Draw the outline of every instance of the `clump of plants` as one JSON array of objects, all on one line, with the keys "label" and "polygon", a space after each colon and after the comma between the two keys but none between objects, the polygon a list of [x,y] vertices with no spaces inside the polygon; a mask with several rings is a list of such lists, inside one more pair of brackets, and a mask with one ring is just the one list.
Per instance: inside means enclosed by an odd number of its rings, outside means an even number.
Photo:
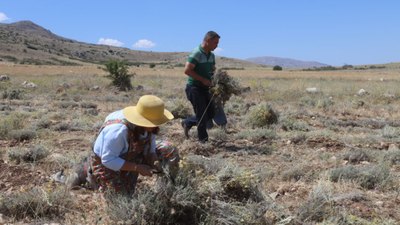
[{"label": "clump of plants", "polygon": [[191,108],[188,106],[187,101],[180,98],[172,101],[170,102],[169,100],[166,104],[166,108],[168,108],[175,118],[185,118],[191,114]]},{"label": "clump of plants", "polygon": [[307,200],[300,207],[297,215],[299,220],[308,224],[310,221],[321,222],[330,216],[334,212],[332,196],[333,191],[331,185],[328,183],[321,182],[313,188],[309,195]]},{"label": "clump of plants", "polygon": [[31,140],[37,137],[37,135],[36,131],[28,129],[20,129],[18,130],[13,130],[8,133],[9,140],[10,139],[12,139],[20,142],[23,141]]},{"label": "clump of plants", "polygon": [[131,81],[131,78],[136,74],[130,74],[128,70],[128,65],[121,61],[116,61],[112,60],[114,61],[110,61],[105,64],[105,69],[103,69],[109,73],[106,77],[112,80],[112,85],[116,87],[121,91],[128,91],[133,89]]},{"label": "clump of plants", "polygon": [[282,71],[283,68],[281,66],[277,65],[276,64],[273,68],[274,71]]},{"label": "clump of plants", "polygon": [[5,99],[13,100],[14,99],[23,99],[23,91],[18,89],[13,90],[7,91],[8,90],[3,91],[2,98]]},{"label": "clump of plants", "polygon": [[64,188],[58,188],[54,189],[53,187],[45,188],[33,187],[35,188],[22,190],[8,195],[4,194],[0,194],[0,212],[5,215],[12,218],[17,220],[29,218],[34,219],[40,218],[43,219],[45,218],[50,219],[63,218],[68,211],[74,207],[74,204],[72,200],[72,197],[68,191]]},{"label": "clump of plants", "polygon": [[210,92],[213,94],[215,103],[221,105],[225,105],[225,102],[229,100],[232,95],[238,95],[240,94],[242,89],[238,82],[233,78],[234,77],[229,76],[227,72],[222,70],[218,70],[216,74],[214,74],[212,78],[212,82],[213,86],[211,87]]},{"label": "clump of plants", "polygon": [[370,159],[370,158],[366,151],[361,149],[357,149],[353,150],[353,149],[348,151],[343,155],[343,159],[346,160],[347,160],[351,163],[358,163],[362,161],[369,161]]},{"label": "clump of plants", "polygon": [[347,166],[333,169],[330,171],[329,175],[330,181],[337,182],[341,180],[354,181],[358,183],[362,187],[368,189],[372,189],[384,186],[384,185],[389,183],[391,180],[390,171],[388,167],[380,164],[380,165],[364,167]]},{"label": "clump of plants", "polygon": [[0,118],[0,139],[5,139],[9,138],[10,133],[14,130],[18,130],[23,129],[23,128],[26,123],[27,118],[25,114],[21,113],[14,113],[9,115],[8,115]]},{"label": "clump of plants", "polygon": [[246,120],[246,124],[247,124],[254,128],[255,127],[263,127],[274,124],[278,122],[278,116],[277,112],[275,112],[271,106],[264,102],[251,108],[249,113],[247,116]]},{"label": "clump of plants", "polygon": [[162,176],[158,179],[154,188],[147,187],[137,188],[134,199],[122,198],[124,197],[114,198],[113,203],[108,205],[108,216],[112,219],[121,223],[136,224],[267,224],[266,218],[262,215],[268,210],[278,215],[280,213],[276,206],[270,202],[266,196],[258,187],[261,179],[260,175],[242,168],[221,158],[208,159],[203,156],[195,155],[189,155],[182,159],[180,165],[180,170],[174,180]]},{"label": "clump of plants", "polygon": [[49,151],[44,147],[40,145],[39,145],[23,149],[15,148],[8,150],[8,157],[11,161],[15,161],[16,163],[25,162],[36,162],[47,157],[49,155]]}]

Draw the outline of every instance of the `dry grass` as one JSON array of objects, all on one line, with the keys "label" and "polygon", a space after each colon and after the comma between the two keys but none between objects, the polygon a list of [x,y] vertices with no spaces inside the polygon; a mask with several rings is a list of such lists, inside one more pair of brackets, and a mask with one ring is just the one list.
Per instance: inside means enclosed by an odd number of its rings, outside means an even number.
[{"label": "dry grass", "polygon": [[[51,216],[46,218],[41,211],[24,211],[20,208],[0,208],[5,220],[11,222],[36,222],[43,221],[74,224],[99,223],[100,218],[110,218],[121,217],[121,222],[143,224],[147,221],[157,221],[166,220],[184,224],[177,215],[183,215],[195,224],[394,224],[400,219],[397,207],[400,202],[399,132],[400,126],[400,113],[399,68],[356,71],[275,71],[264,69],[229,70],[229,75],[235,78],[242,87],[250,87],[249,91],[231,97],[224,107],[229,120],[226,130],[210,129],[210,142],[206,144],[195,143],[195,128],[191,132],[192,139],[185,140],[179,118],[161,127],[161,138],[166,138],[176,143],[189,166],[184,167],[182,185],[165,189],[149,188],[162,180],[141,178],[135,202],[122,200],[117,208],[97,203],[98,196],[96,192],[75,190],[67,192],[72,200],[86,200],[79,205],[67,204],[67,211],[51,211]],[[61,168],[69,170],[79,157],[90,151],[90,146],[100,123],[108,113],[135,103],[142,94],[155,94],[164,99],[168,108],[179,117],[184,117],[191,109],[184,92],[186,77],[181,68],[168,69],[133,67],[130,72],[137,74],[132,81],[133,91],[120,93],[110,86],[104,72],[97,66],[72,67],[11,65],[2,63],[0,67],[1,72],[10,76],[10,81],[0,83],[0,93],[22,90],[20,98],[0,98],[0,147],[0,181],[1,199],[15,200],[14,191],[28,188],[32,183],[43,189],[51,183],[47,178]],[[50,154],[43,160],[39,160],[33,166],[19,155],[21,163],[16,165],[7,153],[36,145],[44,145]],[[273,124],[266,127],[254,128],[247,121],[253,109],[266,103],[279,115]],[[20,130],[29,130],[35,134],[24,140],[15,137]],[[26,80],[38,85],[36,89],[23,88],[20,84]],[[25,213],[28,217],[23,219],[4,210]],[[317,87],[320,93],[306,93],[308,87]],[[370,94],[357,96],[359,89],[364,89]],[[22,172],[26,167],[30,168],[29,179]],[[162,200],[153,197],[161,194],[170,198]],[[132,210],[122,215],[118,214],[122,208]],[[38,194],[36,203],[44,198]],[[206,211],[195,211],[200,206]],[[103,224],[113,221],[104,219]],[[60,198],[66,198],[57,192]],[[47,209],[42,204],[40,209]],[[150,203],[143,206],[141,202]]]}]

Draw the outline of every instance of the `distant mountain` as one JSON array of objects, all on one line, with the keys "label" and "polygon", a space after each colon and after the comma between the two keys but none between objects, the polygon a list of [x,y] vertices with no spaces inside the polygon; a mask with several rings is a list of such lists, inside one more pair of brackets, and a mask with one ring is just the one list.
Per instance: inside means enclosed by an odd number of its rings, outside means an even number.
[{"label": "distant mountain", "polygon": [[317,62],[311,61],[304,61],[287,58],[272,57],[268,56],[264,56],[262,57],[254,57],[245,59],[247,60],[247,61],[263,65],[272,66],[278,65],[284,68],[301,68],[299,69],[307,68],[320,67],[329,66],[329,65]]},{"label": "distant mountain", "polygon": [[[0,23],[0,61],[12,62],[21,64],[54,65],[81,65],[87,63],[103,63],[112,60],[123,60],[133,65],[142,65],[153,64],[161,66],[183,66],[186,60],[188,52],[165,52],[137,51],[126,48],[86,43],[66,38],[59,36],[44,28],[30,21],[21,21],[16,23],[6,24]],[[242,68],[245,67],[259,67],[259,65],[248,61],[223,57],[218,57],[218,67]]]}]

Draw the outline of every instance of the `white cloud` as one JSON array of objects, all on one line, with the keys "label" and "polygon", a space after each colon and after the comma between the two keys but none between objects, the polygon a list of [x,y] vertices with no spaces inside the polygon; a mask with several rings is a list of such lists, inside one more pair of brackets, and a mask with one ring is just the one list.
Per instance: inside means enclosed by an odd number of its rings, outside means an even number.
[{"label": "white cloud", "polygon": [[124,45],[125,44],[119,41],[114,39],[104,38],[100,38],[97,44],[107,45],[112,46],[120,47]]},{"label": "white cloud", "polygon": [[0,13],[0,22],[2,22],[8,20],[9,20],[9,19],[6,14],[5,14],[1,12]]},{"label": "white cloud", "polygon": [[133,43],[133,48],[153,48],[156,44],[153,42],[149,40],[144,39],[140,39],[142,40],[138,40],[134,45]]},{"label": "white cloud", "polygon": [[214,53],[214,54],[218,55],[224,50],[222,48],[218,47],[213,51]]}]

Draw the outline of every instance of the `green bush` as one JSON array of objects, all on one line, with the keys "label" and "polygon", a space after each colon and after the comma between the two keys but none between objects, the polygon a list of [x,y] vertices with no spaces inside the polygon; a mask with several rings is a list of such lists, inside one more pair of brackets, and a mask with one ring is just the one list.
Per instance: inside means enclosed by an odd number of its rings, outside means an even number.
[{"label": "green bush", "polygon": [[273,68],[274,71],[282,71],[283,68],[281,66],[277,65],[276,64]]},{"label": "green bush", "polygon": [[120,91],[128,91],[133,89],[131,82],[131,77],[135,76],[133,75],[135,74],[129,74],[128,67],[124,62],[120,61],[110,61],[105,64],[105,68],[104,70],[110,73],[106,77],[112,80],[112,85],[116,86]]}]

